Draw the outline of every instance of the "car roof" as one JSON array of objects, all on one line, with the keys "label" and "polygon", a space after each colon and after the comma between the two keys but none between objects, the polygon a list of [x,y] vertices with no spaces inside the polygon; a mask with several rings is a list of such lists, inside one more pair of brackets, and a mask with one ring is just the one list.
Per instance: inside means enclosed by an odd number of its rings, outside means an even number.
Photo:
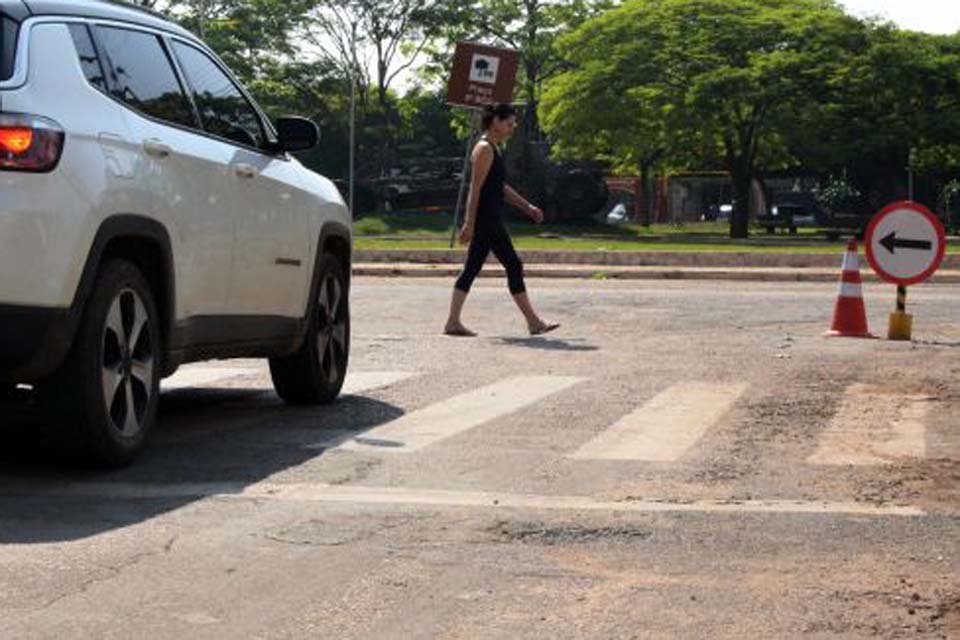
[{"label": "car roof", "polygon": [[22,0],[32,15],[55,15],[85,17],[125,22],[166,31],[195,39],[191,33],[159,13],[118,0]]}]

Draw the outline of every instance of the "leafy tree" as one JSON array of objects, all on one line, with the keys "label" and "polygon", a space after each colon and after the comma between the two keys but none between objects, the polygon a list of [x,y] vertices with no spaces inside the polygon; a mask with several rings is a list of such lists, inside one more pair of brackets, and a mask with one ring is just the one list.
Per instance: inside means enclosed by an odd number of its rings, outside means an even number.
[{"label": "leafy tree", "polygon": [[[400,74],[416,64],[431,38],[437,34],[444,18],[448,13],[442,0],[313,0],[309,20],[303,33],[304,37],[320,51],[322,56],[348,70],[357,73],[363,82],[374,86],[381,108],[389,107],[390,89]],[[367,56],[371,57],[374,74],[372,80],[367,69]]]},{"label": "leafy tree", "polygon": [[786,133],[788,147],[809,167],[825,174],[849,169],[851,179],[866,192],[861,204],[863,214],[871,212],[889,200],[906,196],[907,168],[934,181],[940,181],[960,168],[960,97],[960,39],[901,31],[886,23],[870,23],[865,25],[863,38],[851,44],[846,64],[837,69],[826,95],[816,97],[816,108],[797,113],[794,128]]},{"label": "leafy tree", "polygon": [[444,103],[445,94],[416,87],[398,100],[398,110],[401,124],[398,137],[398,151],[405,157],[456,157],[463,155],[463,145],[454,126],[452,108]]},{"label": "leafy tree", "polygon": [[[554,125],[550,134],[569,151],[578,148],[577,140],[610,140],[608,153],[624,160],[640,163],[645,151],[665,148],[664,157],[678,164],[692,157],[719,157],[732,178],[736,200],[731,226],[732,237],[747,237],[750,184],[764,166],[783,166],[789,157],[781,142],[790,125],[790,115],[810,106],[811,99],[824,92],[849,57],[850,43],[862,38],[863,24],[845,14],[829,0],[631,0],[580,27],[563,45],[576,64],[547,88],[550,100],[543,114]],[[577,101],[587,96],[572,90],[584,81],[599,91],[598,74],[617,85],[607,89],[608,100],[595,100],[596,109],[582,109]],[[618,138],[644,137],[635,150]],[[604,116],[599,108],[608,103],[621,113]],[[629,125],[631,116],[646,122]],[[610,95],[621,96],[609,103]]]}]

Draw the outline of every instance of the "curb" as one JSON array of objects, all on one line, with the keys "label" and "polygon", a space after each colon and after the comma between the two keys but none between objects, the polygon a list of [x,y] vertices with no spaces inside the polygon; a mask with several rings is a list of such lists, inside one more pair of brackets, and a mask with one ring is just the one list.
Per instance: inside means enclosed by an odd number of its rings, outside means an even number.
[{"label": "curb", "polygon": [[[838,272],[843,256],[843,249],[834,252],[810,254],[784,253],[748,253],[713,251],[669,252],[647,251],[643,252],[625,251],[579,251],[519,250],[518,253],[525,264],[542,266],[547,265],[575,265],[593,269],[603,267],[618,267],[751,268],[798,269],[823,268]],[[466,251],[460,249],[433,249],[381,250],[359,249],[354,252],[355,263],[443,265],[462,265]],[[945,257],[941,270],[960,270],[960,255],[952,254]]]},{"label": "curb", "polygon": [[[643,267],[618,267],[532,264],[524,266],[525,277],[534,278],[609,280],[705,280],[783,282],[837,282],[839,278],[839,269],[791,268],[703,268]],[[400,263],[387,264],[375,263],[354,263],[352,272],[354,276],[367,277],[444,278],[455,278],[460,272],[460,265]],[[960,271],[941,271],[930,280],[930,284],[960,284]],[[504,278],[504,270],[498,265],[484,267],[479,276],[486,278]],[[866,271],[861,274],[864,282],[882,282],[874,273]]]}]

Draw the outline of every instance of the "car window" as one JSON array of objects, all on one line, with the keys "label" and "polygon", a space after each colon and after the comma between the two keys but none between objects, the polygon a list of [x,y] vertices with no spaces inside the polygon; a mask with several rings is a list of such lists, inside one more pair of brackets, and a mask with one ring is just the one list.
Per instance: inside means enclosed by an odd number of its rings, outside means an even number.
[{"label": "car window", "polygon": [[193,96],[204,130],[218,136],[244,145],[258,148],[263,146],[264,136],[261,120],[256,110],[231,80],[210,57],[198,49],[180,42],[173,42],[173,49]]},{"label": "car window", "polygon": [[15,21],[7,16],[0,14],[0,81],[7,80],[13,75],[14,62],[19,24]]},{"label": "car window", "polygon": [[69,27],[85,77],[94,87],[103,92],[107,91],[104,73],[95,47],[88,29],[85,25],[73,23]]},{"label": "car window", "polygon": [[104,64],[109,80],[109,94],[145,114],[174,123],[194,127],[196,125],[189,102],[185,96],[164,48],[157,36],[148,33],[113,27],[97,27],[97,33],[104,55]]}]

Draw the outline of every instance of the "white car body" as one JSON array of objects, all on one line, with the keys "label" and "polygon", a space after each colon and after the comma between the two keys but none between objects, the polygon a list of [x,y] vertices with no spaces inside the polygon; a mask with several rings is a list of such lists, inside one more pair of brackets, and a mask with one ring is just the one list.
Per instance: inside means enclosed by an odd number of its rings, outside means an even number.
[{"label": "white car body", "polygon": [[[40,173],[0,168],[0,383],[41,383],[61,366],[70,348],[99,266],[111,255],[138,263],[155,288],[163,345],[161,376],[171,374],[180,363],[214,357],[286,357],[298,348],[309,326],[323,254],[334,255],[349,275],[352,215],[331,181],[309,170],[285,151],[277,131],[216,56],[195,36],[153,14],[103,0],[0,0],[0,12],[20,24],[11,74],[0,78],[0,134],[4,120],[28,114],[55,123],[63,132],[62,152],[54,169]],[[102,59],[105,50],[98,38],[106,29],[119,38],[145,33],[160,42],[183,94],[170,99],[193,106],[194,125],[173,123],[142,112],[106,89],[112,81],[105,70],[100,88],[85,73],[74,30],[83,24]],[[187,50],[219,68],[256,112],[264,141],[259,147],[224,138],[207,127],[199,90],[191,84],[180,52]]]}]

